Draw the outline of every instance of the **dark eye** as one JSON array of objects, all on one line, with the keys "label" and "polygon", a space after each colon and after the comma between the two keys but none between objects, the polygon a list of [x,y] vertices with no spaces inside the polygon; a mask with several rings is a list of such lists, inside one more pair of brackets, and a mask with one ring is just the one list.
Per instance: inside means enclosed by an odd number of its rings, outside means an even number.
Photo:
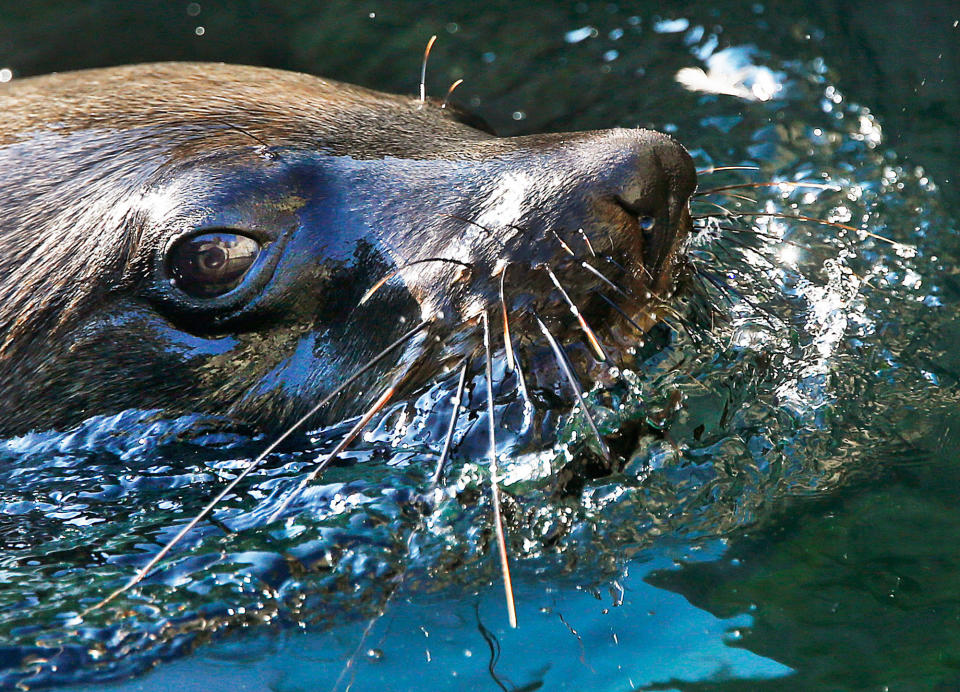
[{"label": "dark eye", "polygon": [[168,257],[168,267],[176,286],[189,295],[198,298],[211,298],[225,294],[237,286],[256,259],[261,249],[260,243],[247,236],[229,232],[215,232],[193,236],[179,241],[171,250]]},{"label": "dark eye", "polygon": [[655,225],[655,219],[653,216],[645,215],[640,217],[639,218],[639,225],[642,231],[649,231],[653,229]]}]

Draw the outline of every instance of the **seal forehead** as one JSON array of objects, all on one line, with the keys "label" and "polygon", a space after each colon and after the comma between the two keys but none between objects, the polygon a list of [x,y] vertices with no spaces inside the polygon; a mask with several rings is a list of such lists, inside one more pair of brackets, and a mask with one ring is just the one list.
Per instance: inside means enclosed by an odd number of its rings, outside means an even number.
[{"label": "seal forehead", "polygon": [[272,146],[307,146],[357,158],[376,158],[390,155],[417,158],[435,158],[465,140],[481,139],[489,136],[459,122],[446,111],[409,97],[386,94],[313,76],[254,67],[195,63],[157,63],[116,68],[89,70],[14,81],[0,88],[0,108],[6,119],[0,131],[0,145],[36,129],[70,131],[103,128],[126,131],[152,126],[170,133],[170,138],[183,142],[217,131],[236,129],[222,134],[239,140],[245,130]]}]

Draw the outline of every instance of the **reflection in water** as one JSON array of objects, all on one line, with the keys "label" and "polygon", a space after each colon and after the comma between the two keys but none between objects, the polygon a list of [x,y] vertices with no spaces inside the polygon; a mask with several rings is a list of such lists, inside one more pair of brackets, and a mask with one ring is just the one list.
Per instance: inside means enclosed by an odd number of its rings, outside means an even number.
[{"label": "reflection in water", "polygon": [[[738,642],[754,619],[746,613],[718,619],[677,594],[646,583],[643,576],[655,570],[675,571],[672,557],[662,554],[630,562],[615,582],[618,589],[588,590],[562,578],[545,592],[540,576],[522,570],[515,575],[521,630],[494,628],[498,653],[494,674],[509,689],[562,689],[575,679],[580,689],[614,688],[636,689],[668,681],[696,681],[714,678],[780,679],[791,671],[788,667],[728,643]],[[262,689],[282,681],[282,690],[315,690],[316,680],[335,680],[342,674],[346,658],[359,653],[360,665],[342,683],[352,682],[352,689],[421,689],[425,674],[439,686],[454,689],[498,689],[489,671],[490,649],[483,630],[492,622],[479,622],[473,613],[500,614],[503,599],[494,587],[460,605],[450,605],[465,598],[458,592],[415,593],[393,603],[388,613],[367,636],[359,651],[355,651],[366,624],[361,622],[326,633],[292,633],[281,638],[258,631],[206,649],[202,656],[170,665],[161,677],[148,677],[130,688],[148,692],[165,689],[174,680],[185,690],[198,690],[214,676],[223,688]],[[717,544],[685,558],[698,561],[722,551]],[[224,660],[243,664],[226,668]]]}]

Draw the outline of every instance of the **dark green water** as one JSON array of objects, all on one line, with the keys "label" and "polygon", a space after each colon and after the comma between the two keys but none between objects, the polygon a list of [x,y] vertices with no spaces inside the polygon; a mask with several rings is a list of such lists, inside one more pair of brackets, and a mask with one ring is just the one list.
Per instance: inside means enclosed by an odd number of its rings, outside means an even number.
[{"label": "dark green water", "polygon": [[960,681],[960,532],[958,444],[957,207],[959,13],[951,4],[836,4],[610,3],[491,5],[482,12],[452,3],[41,3],[0,7],[0,64],[19,76],[61,69],[160,59],[216,59],[306,70],[386,90],[414,92],[425,39],[440,33],[427,81],[431,94],[464,76],[458,95],[504,134],[640,125],[669,130],[690,148],[700,166],[751,164],[759,173],[703,176],[701,188],[745,181],[818,181],[836,189],[761,187],[743,207],[843,221],[896,242],[785,220],[756,221],[763,235],[708,232],[689,251],[737,290],[731,298],[712,297],[730,320],[713,328],[714,343],[695,344],[681,332],[643,353],[642,365],[589,396],[606,429],[632,442],[623,473],[592,479],[575,463],[582,423],[559,418],[557,445],[531,446],[509,386],[498,395],[506,513],[520,628],[508,629],[491,535],[484,452],[483,387],[477,382],[450,475],[426,516],[421,503],[446,418],[451,382],[440,383],[420,401],[397,407],[301,500],[288,521],[264,526],[281,489],[298,480],[337,438],[337,430],[318,433],[271,459],[169,565],[140,590],[81,620],[76,614],[125,580],[250,457],[268,443],[216,421],[164,420],[137,411],[66,433],[46,433],[0,442],[0,684],[125,689],[611,689],[959,689]]}]

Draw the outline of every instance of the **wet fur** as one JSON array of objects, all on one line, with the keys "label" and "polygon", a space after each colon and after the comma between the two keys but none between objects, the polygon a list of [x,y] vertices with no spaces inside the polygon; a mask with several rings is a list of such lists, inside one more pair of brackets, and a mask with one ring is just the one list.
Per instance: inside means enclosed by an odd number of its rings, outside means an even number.
[{"label": "wet fur", "polygon": [[[553,262],[581,297],[596,280],[570,277],[567,258],[549,233],[589,226],[600,252],[618,253],[631,285],[642,289],[652,269],[668,285],[672,258],[685,231],[677,229],[696,181],[688,155],[666,136],[640,131],[564,134],[500,139],[474,127],[456,110],[304,75],[250,67],[182,63],[111,68],[16,81],[0,89],[0,261],[0,397],[8,406],[3,433],[72,424],[90,415],[132,408],[157,408],[172,413],[200,410],[229,415],[268,427],[282,427],[424,314],[443,314],[439,327],[411,344],[392,370],[422,369],[415,381],[424,382],[450,357],[476,348],[476,341],[457,343],[457,326],[478,317],[477,306],[497,304],[497,263],[519,261],[523,270],[512,274],[521,288],[545,295],[551,285],[529,271]],[[256,295],[225,319],[212,318],[196,305],[181,304],[153,277],[176,224],[188,230],[192,218],[217,218],[220,203],[237,204],[236,216],[269,226],[302,225],[305,214],[328,234],[306,249],[293,246],[278,256],[299,273],[283,270],[272,297]],[[516,170],[528,180],[520,214],[510,228],[484,226],[481,202],[497,206],[498,185]],[[609,201],[618,195],[669,207],[670,222],[645,247],[633,218]],[[473,271],[434,262],[405,272],[364,309],[355,308],[365,290],[393,267],[460,250]],[[333,419],[353,412],[372,396],[371,385],[392,371],[382,367],[327,413]],[[319,244],[352,249],[352,256],[312,264],[296,259]],[[550,318],[568,313],[566,305],[539,305]],[[291,230],[289,243],[306,243]]]}]

